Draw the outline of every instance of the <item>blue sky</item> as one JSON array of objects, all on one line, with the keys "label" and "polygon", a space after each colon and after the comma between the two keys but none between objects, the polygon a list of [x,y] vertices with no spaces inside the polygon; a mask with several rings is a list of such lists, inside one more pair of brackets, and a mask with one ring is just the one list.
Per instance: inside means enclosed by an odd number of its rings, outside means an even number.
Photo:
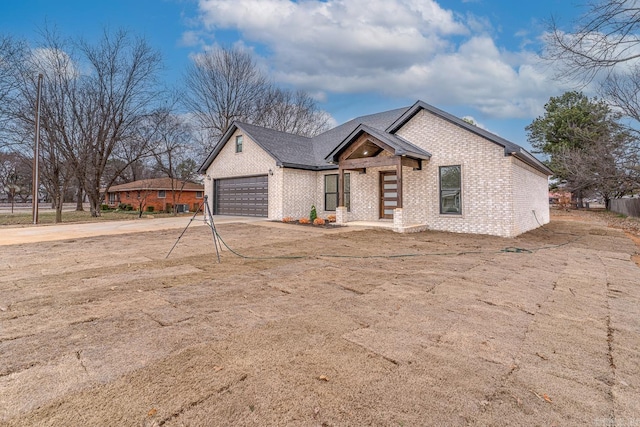
[{"label": "blue sky", "polygon": [[97,38],[105,26],[115,29],[123,27],[145,36],[151,44],[162,53],[166,68],[163,75],[169,84],[178,83],[191,55],[217,44],[238,44],[254,51],[258,61],[279,85],[306,90],[318,99],[321,107],[339,124],[356,116],[409,105],[419,99],[461,117],[471,117],[481,126],[529,149],[524,127],[542,113],[545,101],[571,88],[554,82],[549,64],[541,64],[536,56],[542,47],[542,36],[551,15],[568,24],[582,11],[570,0],[515,1],[511,0],[122,0],[0,0],[0,32],[35,41],[45,23],[56,26],[63,35]]}]

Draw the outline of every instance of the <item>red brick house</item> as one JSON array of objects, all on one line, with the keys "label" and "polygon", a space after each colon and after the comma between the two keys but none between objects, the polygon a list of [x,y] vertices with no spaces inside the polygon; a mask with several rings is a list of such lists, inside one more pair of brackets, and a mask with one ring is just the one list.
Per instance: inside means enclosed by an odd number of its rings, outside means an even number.
[{"label": "red brick house", "polygon": [[178,212],[196,211],[203,202],[204,186],[197,183],[168,178],[156,178],[135,181],[110,187],[105,195],[105,203],[113,208],[123,205],[130,205],[135,210],[149,211],[151,206],[153,211],[170,211],[175,205]]}]

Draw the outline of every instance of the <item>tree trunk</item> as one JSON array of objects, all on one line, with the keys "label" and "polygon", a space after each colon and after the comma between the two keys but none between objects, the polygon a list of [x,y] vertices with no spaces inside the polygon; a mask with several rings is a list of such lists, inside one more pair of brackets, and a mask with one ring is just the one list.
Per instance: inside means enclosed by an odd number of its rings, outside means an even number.
[{"label": "tree trunk", "polygon": [[63,196],[64,192],[63,189],[58,189],[57,192],[54,197],[55,211],[55,223],[61,223],[62,221],[62,215],[63,201],[64,197]]},{"label": "tree trunk", "polygon": [[83,190],[81,186],[78,186],[76,194],[76,211],[80,211],[78,212],[84,211],[83,204],[83,200],[84,194]]},{"label": "tree trunk", "polygon": [[582,191],[578,191],[576,194],[576,208],[579,209],[583,208],[583,196]]},{"label": "tree trunk", "polygon": [[101,199],[99,195],[98,194],[97,198],[95,194],[89,194],[90,212],[92,217],[99,217],[100,215],[100,209]]}]

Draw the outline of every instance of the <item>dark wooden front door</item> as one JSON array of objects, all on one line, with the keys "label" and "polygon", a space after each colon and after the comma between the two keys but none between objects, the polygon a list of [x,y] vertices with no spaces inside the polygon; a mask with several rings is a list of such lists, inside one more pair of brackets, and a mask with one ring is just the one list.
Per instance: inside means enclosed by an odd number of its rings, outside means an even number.
[{"label": "dark wooden front door", "polygon": [[392,219],[393,217],[394,210],[398,205],[398,188],[397,175],[396,171],[385,171],[380,173],[380,186],[379,184],[380,192],[380,218]]}]

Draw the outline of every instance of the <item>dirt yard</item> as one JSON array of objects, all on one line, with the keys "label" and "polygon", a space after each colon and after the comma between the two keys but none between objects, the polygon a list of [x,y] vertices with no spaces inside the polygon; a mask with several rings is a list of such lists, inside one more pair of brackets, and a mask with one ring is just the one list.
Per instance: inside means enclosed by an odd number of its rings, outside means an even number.
[{"label": "dirt yard", "polygon": [[543,228],[514,239],[429,232],[403,235],[381,230],[324,230],[274,223],[220,225],[219,231],[229,246],[243,255],[267,259],[244,259],[223,250],[221,264],[217,264],[211,234],[205,226],[189,229],[167,261],[165,257],[181,231],[175,230],[0,247],[0,426],[169,426],[282,425],[323,426],[364,425],[399,426],[447,425],[640,426],[640,268],[630,258],[640,250],[624,232],[581,217],[562,217]]}]

